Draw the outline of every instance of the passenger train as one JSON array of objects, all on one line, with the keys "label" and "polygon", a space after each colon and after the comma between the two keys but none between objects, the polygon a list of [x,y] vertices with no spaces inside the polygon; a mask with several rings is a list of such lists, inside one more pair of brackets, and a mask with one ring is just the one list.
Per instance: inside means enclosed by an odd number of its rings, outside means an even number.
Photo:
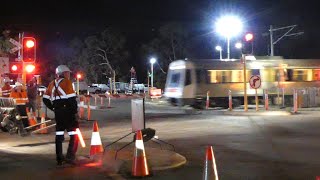
[{"label": "passenger train", "polygon": [[[230,90],[232,97],[233,106],[242,105],[244,101],[244,84],[246,84],[246,89],[249,103],[254,101],[256,90],[251,87],[249,83],[250,78],[254,75],[259,76],[261,80],[261,85],[257,90],[257,94],[261,100],[264,96],[265,90],[268,90],[269,98],[274,103],[279,95],[279,90],[285,98],[291,98],[290,101],[292,102],[293,89],[312,87],[320,87],[320,59],[284,59],[280,57],[256,57],[250,59],[246,58],[245,64],[240,59],[227,61],[208,59],[195,59],[177,60],[170,63],[165,88],[164,95],[173,105],[192,105],[196,107],[204,107],[207,94],[208,91],[211,106],[219,106],[228,107],[228,95]],[[246,76],[246,83],[244,83],[244,76]],[[243,72],[246,67],[246,73]]]}]

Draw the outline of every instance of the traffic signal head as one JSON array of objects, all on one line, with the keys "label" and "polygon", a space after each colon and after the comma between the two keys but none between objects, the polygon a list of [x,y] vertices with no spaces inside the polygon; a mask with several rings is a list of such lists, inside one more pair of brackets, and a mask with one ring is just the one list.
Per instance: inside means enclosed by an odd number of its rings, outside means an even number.
[{"label": "traffic signal head", "polygon": [[10,73],[13,74],[22,74],[23,68],[23,66],[21,62],[10,62]]},{"label": "traffic signal head", "polygon": [[34,37],[24,37],[22,41],[23,45],[22,50],[22,58],[23,62],[35,62],[36,58],[36,41]]},{"label": "traffic signal head", "polygon": [[252,54],[253,52],[253,41],[254,37],[252,33],[246,33],[242,41],[242,54]]}]

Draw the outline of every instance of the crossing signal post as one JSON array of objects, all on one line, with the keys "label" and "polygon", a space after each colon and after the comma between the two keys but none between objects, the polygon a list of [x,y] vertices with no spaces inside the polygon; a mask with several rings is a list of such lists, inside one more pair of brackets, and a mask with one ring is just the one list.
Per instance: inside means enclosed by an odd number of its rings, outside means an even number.
[{"label": "crossing signal post", "polygon": [[35,72],[36,51],[36,39],[33,37],[23,37],[22,40],[22,49],[21,54],[23,66],[22,77],[23,83],[26,83],[26,78],[27,74],[31,74]]},{"label": "crossing signal post", "polygon": [[253,51],[253,41],[254,37],[252,33],[246,33],[244,37],[243,36],[242,47],[242,55],[243,69],[243,75],[244,97],[244,111],[248,111],[248,106],[247,89],[247,82],[246,65],[246,55],[252,55]]}]

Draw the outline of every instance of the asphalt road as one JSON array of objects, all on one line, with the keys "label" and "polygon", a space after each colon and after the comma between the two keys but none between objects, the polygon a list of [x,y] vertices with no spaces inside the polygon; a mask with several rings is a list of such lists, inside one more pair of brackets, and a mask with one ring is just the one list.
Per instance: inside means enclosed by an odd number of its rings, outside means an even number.
[{"label": "asphalt road", "polygon": [[[240,115],[223,115],[221,111],[215,110],[194,111],[187,108],[181,109],[164,105],[157,102],[146,103],[146,126],[156,130],[156,135],[161,139],[175,146],[176,152],[187,158],[187,164],[177,168],[159,171],[152,171],[152,176],[145,179],[176,179],[193,180],[202,178],[203,164],[205,157],[205,149],[208,144],[213,146],[217,164],[219,179],[314,179],[320,175],[320,130],[319,111],[302,111],[298,114],[286,116],[275,115],[271,116],[265,115],[254,116]],[[59,169],[55,168],[54,141],[54,133],[23,137],[0,132],[0,173],[1,179],[37,179],[41,178],[48,179],[132,179],[129,171],[122,170],[119,164],[112,164],[116,173],[108,171],[103,168],[78,167]],[[92,110],[91,119],[98,120],[101,138],[104,145],[108,144],[121,137],[131,132],[131,112],[129,99],[118,99],[111,102],[112,108],[100,110]],[[89,145],[92,131],[92,121],[83,120],[80,125],[87,145]],[[78,155],[84,157],[89,154],[89,147],[79,148]],[[121,146],[132,141],[132,136],[128,136],[116,145]],[[158,147],[152,141],[144,143],[146,147]],[[170,149],[170,145],[163,148]],[[66,150],[67,140],[64,145]]]}]

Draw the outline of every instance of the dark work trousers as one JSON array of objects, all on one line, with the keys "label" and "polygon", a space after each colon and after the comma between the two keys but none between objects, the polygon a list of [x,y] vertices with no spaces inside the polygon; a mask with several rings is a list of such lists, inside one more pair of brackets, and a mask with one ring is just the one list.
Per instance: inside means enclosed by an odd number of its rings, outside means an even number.
[{"label": "dark work trousers", "polygon": [[77,151],[79,141],[78,137],[76,133],[76,128],[78,128],[79,124],[74,113],[72,113],[68,110],[64,109],[60,109],[56,108],[55,110],[56,130],[56,137],[55,141],[56,147],[56,158],[57,162],[61,162],[64,160],[62,144],[64,140],[64,133],[65,129],[67,131],[70,138],[69,144],[66,156],[67,161],[68,160],[75,160],[75,156]]},{"label": "dark work trousers", "polygon": [[[26,105],[17,105],[16,107],[17,113],[21,116],[27,116],[26,107]],[[22,122],[24,127],[28,127],[29,125],[29,123],[28,118],[22,118]]]}]

